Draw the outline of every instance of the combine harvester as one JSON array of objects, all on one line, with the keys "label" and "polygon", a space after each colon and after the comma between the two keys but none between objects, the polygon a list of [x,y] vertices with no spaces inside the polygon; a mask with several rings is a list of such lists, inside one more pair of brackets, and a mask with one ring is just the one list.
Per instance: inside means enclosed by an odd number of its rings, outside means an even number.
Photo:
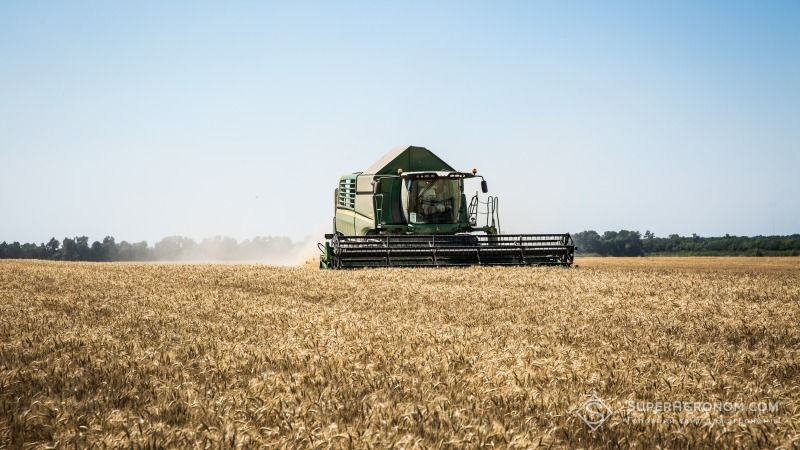
[{"label": "combine harvester", "polygon": [[480,201],[477,191],[468,204],[464,191],[464,180],[481,177],[481,192],[488,193],[487,183],[475,168],[470,172],[457,171],[426,148],[407,146],[394,149],[365,171],[342,176],[335,192],[335,214],[332,234],[325,234],[326,244],[319,244],[321,252],[320,267],[333,269],[367,267],[499,265],[572,265],[575,246],[570,234],[500,234],[497,197],[488,197],[486,201]]}]

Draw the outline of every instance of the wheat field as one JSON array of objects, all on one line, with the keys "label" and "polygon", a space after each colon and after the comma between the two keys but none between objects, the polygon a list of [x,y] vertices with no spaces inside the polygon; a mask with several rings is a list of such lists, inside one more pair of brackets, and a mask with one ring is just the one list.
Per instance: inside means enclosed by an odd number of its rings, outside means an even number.
[{"label": "wheat field", "polygon": [[[312,267],[281,268],[258,265],[105,264],[14,261],[0,262],[0,448],[179,447],[208,448],[474,448],[478,447],[689,448],[800,448],[800,258],[579,258],[575,268],[385,269],[323,272]],[[640,412],[625,409],[628,401],[779,402],[778,412]],[[593,391],[614,413],[593,432],[575,412]],[[653,421],[668,416],[697,421],[686,424]]]}]

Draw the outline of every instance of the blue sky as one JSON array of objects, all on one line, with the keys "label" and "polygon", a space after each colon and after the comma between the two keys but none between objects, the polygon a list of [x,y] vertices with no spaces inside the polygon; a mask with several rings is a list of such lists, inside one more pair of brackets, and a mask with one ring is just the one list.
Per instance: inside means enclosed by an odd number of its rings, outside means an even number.
[{"label": "blue sky", "polygon": [[656,234],[786,234],[800,231],[800,2],[280,2],[0,2],[0,193],[0,240],[40,241],[77,235],[153,241],[167,235],[251,237],[257,235],[286,235],[296,239],[328,231],[332,214],[332,192],[340,174],[364,169],[393,147],[402,144],[424,145],[458,168],[478,167],[499,199],[505,232],[552,232],[617,229],[653,230]]}]

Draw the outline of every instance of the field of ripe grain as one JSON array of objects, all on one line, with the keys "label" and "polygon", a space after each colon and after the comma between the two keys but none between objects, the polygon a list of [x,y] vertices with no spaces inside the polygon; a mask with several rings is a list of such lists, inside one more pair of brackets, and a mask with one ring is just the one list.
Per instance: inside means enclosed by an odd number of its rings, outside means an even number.
[{"label": "field of ripe grain", "polygon": [[[582,259],[576,268],[379,269],[341,272],[253,265],[190,265],[0,262],[0,447],[94,447],[113,446],[188,447],[471,447],[773,447],[798,448],[800,438],[800,258],[688,258]],[[779,402],[779,411],[629,412],[628,402]],[[615,412],[594,433],[575,412],[592,389]],[[658,422],[669,417],[700,421],[687,424]]]}]

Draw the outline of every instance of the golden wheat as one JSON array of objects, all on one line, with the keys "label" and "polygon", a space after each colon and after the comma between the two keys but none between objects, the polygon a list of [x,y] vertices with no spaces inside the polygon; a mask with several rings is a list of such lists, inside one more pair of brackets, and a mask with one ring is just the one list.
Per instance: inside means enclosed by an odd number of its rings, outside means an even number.
[{"label": "golden wheat", "polygon": [[[244,265],[106,264],[0,261],[0,447],[283,447],[589,447],[800,447],[800,258],[579,259],[577,268],[392,269],[336,271]],[[779,423],[631,424],[626,419],[646,416],[624,410],[627,401],[778,401],[781,409],[771,414]],[[591,387],[616,413],[594,433],[574,412]],[[702,413],[702,419],[759,417],[761,413],[738,411]]]}]

